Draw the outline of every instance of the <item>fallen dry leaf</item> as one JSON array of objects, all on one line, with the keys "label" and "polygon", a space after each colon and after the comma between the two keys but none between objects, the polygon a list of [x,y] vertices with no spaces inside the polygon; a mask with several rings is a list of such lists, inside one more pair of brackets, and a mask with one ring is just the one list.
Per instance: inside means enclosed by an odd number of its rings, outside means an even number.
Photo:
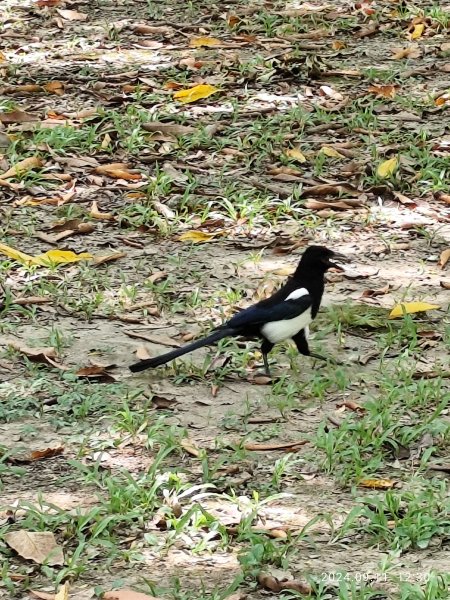
[{"label": "fallen dry leaf", "polygon": [[300,149],[296,148],[290,148],[285,151],[285,155],[292,159],[293,159],[301,163],[303,163],[307,161],[307,159]]},{"label": "fallen dry leaf", "polygon": [[73,21],[85,21],[88,19],[88,15],[85,13],[83,13],[73,10],[57,9],[58,14],[64,19],[66,20]]},{"label": "fallen dry leaf", "polygon": [[328,157],[341,159],[345,158],[345,156],[337,151],[336,149],[329,146],[324,146],[320,149],[320,153],[321,153]]},{"label": "fallen dry leaf", "polygon": [[213,239],[217,234],[213,234],[200,231],[193,230],[182,234],[178,239],[181,241],[190,241],[194,243],[202,243],[207,242]]},{"label": "fallen dry leaf", "polygon": [[64,557],[62,549],[56,542],[54,534],[50,532],[34,532],[22,530],[10,532],[5,534],[4,539],[9,546],[13,549],[23,558],[34,561],[39,564],[60,565],[64,565]]},{"label": "fallen dry leaf", "polygon": [[396,170],[398,165],[398,160],[397,156],[387,160],[383,162],[378,166],[377,171],[378,176],[382,178],[387,178],[391,176]]},{"label": "fallen dry leaf", "polygon": [[159,600],[158,598],[140,592],[136,592],[132,590],[123,588],[125,589],[116,590],[107,592],[103,595],[103,600]]},{"label": "fallen dry leaf", "polygon": [[110,177],[118,179],[131,180],[136,180],[136,181],[141,179],[141,175],[137,173],[133,173],[127,168],[125,164],[121,163],[111,163],[109,164],[104,164],[97,166],[94,170],[94,172],[101,175],[105,175]]},{"label": "fallen dry leaf", "polygon": [[99,220],[105,220],[107,221],[116,219],[112,213],[104,213],[99,211],[98,206],[96,201],[93,201],[92,205],[90,209],[89,214],[92,218]]},{"label": "fallen dry leaf", "polygon": [[12,167],[8,170],[0,175],[0,179],[7,179],[19,176],[33,169],[42,167],[43,163],[41,159],[35,156],[33,157],[29,157],[17,163]]},{"label": "fallen dry leaf", "polygon": [[211,85],[207,84],[200,84],[188,89],[183,89],[175,92],[173,96],[175,99],[182,103],[190,103],[195,102],[199,100],[204,99],[220,91],[219,89]]},{"label": "fallen dry leaf", "polygon": [[7,124],[19,124],[21,123],[39,121],[39,116],[16,109],[8,112],[0,112],[0,122]]},{"label": "fallen dry leaf", "polygon": [[415,40],[421,38],[424,32],[425,28],[425,24],[423,23],[417,23],[413,25],[412,30],[409,31],[409,36],[411,40]]},{"label": "fallen dry leaf", "polygon": [[198,447],[194,441],[187,438],[183,438],[180,443],[181,447],[190,455],[194,457],[198,457],[201,455],[201,451]]},{"label": "fallen dry leaf", "polygon": [[394,98],[397,90],[397,86],[393,85],[373,85],[368,88],[368,91],[378,96],[389,98]]},{"label": "fallen dry leaf", "polygon": [[114,252],[107,255],[101,256],[97,256],[93,259],[92,263],[94,266],[98,266],[103,264],[117,260],[126,256],[126,253],[122,252],[118,251],[120,252]]},{"label": "fallen dry leaf", "polygon": [[195,37],[190,40],[189,45],[192,48],[196,48],[204,46],[208,47],[220,45],[221,41],[218,39],[211,37]]},{"label": "fallen dry leaf", "polygon": [[195,132],[197,130],[193,127],[187,126],[176,123],[163,123],[154,121],[156,122],[149,122],[142,125],[143,129],[150,132],[158,132],[164,134],[177,136],[180,135],[189,135]]},{"label": "fallen dry leaf", "polygon": [[30,457],[31,461],[36,461],[61,455],[64,451],[64,447],[60,446],[59,447],[49,448],[41,450],[32,451]]},{"label": "fallen dry leaf", "polygon": [[271,443],[264,444],[260,444],[251,442],[245,442],[243,447],[247,450],[254,451],[267,451],[278,450],[291,449],[308,443],[307,440],[299,440],[294,442],[278,443],[271,444]]},{"label": "fallen dry leaf", "polygon": [[408,314],[412,314],[426,311],[439,309],[441,308],[439,305],[422,302],[409,302],[396,305],[391,311],[388,318],[393,318],[402,317],[404,313]]},{"label": "fallen dry leaf", "polygon": [[445,267],[450,258],[450,248],[443,250],[440,255],[439,265],[440,265],[442,269]]},{"label": "fallen dry leaf", "polygon": [[384,490],[393,488],[397,483],[395,480],[385,479],[364,479],[359,481],[359,486],[372,489]]},{"label": "fallen dry leaf", "polygon": [[79,369],[75,374],[80,377],[85,377],[89,379],[105,383],[112,383],[116,381],[116,378],[112,374],[107,371],[107,367],[99,365],[93,365]]}]

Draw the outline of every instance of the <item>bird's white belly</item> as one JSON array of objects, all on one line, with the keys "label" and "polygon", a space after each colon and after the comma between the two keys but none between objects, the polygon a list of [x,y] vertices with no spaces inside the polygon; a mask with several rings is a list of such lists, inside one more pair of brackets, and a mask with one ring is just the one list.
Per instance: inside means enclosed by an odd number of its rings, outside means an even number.
[{"label": "bird's white belly", "polygon": [[312,320],[311,309],[309,309],[298,316],[294,318],[270,322],[264,325],[261,329],[262,333],[270,342],[274,344],[291,338],[297,334],[301,330],[308,327]]}]

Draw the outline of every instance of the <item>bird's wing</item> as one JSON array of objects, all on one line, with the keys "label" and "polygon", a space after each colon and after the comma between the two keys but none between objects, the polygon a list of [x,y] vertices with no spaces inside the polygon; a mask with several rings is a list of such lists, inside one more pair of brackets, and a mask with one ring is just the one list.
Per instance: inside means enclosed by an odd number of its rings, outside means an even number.
[{"label": "bird's wing", "polygon": [[278,321],[288,319],[292,319],[299,316],[310,308],[312,304],[311,296],[309,294],[294,300],[288,300],[279,302],[272,306],[261,306],[255,305],[241,311],[234,316],[226,323],[226,327],[237,329],[265,324],[274,321]]}]

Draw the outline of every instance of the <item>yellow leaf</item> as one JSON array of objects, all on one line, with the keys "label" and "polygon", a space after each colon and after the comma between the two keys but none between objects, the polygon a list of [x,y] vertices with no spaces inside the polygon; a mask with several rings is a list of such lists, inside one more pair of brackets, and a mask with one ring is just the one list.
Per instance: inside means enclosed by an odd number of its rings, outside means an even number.
[{"label": "yellow leaf", "polygon": [[333,50],[337,51],[343,49],[347,47],[347,45],[345,42],[338,40],[336,40],[332,42],[332,46]]},{"label": "yellow leaf", "polygon": [[69,598],[69,584],[67,581],[59,590],[55,596],[54,600],[68,600]]},{"label": "yellow leaf", "polygon": [[180,90],[174,93],[173,97],[183,103],[189,103],[194,102],[198,100],[206,98],[219,91],[219,89],[215,87],[208,84],[201,84],[188,89]]},{"label": "yellow leaf", "polygon": [[11,168],[2,174],[0,175],[0,179],[6,179],[10,178],[15,177],[28,171],[32,169],[41,167],[43,163],[41,159],[35,156],[33,157],[29,157],[17,163]]},{"label": "yellow leaf", "polygon": [[450,248],[449,248],[441,252],[440,259],[439,263],[442,269],[443,268],[444,268],[447,263],[450,259]]},{"label": "yellow leaf", "polygon": [[389,318],[393,318],[402,317],[404,313],[410,314],[432,310],[439,309],[440,307],[439,305],[431,304],[424,302],[408,302],[406,303],[399,304],[394,307],[389,315]]},{"label": "yellow leaf", "polygon": [[335,149],[329,146],[323,146],[320,151],[321,153],[326,155],[327,157],[336,158],[341,158],[339,159],[346,158],[341,154]]},{"label": "yellow leaf", "polygon": [[388,479],[364,479],[359,482],[360,486],[373,489],[391,489],[396,483],[396,481]]},{"label": "yellow leaf", "polygon": [[60,81],[53,81],[47,83],[43,86],[46,91],[51,94],[55,94],[60,96],[64,94],[64,84]]},{"label": "yellow leaf", "polygon": [[94,257],[89,253],[83,253],[77,254],[71,251],[66,251],[56,249],[45,252],[47,253],[33,257],[32,258],[33,263],[38,265],[47,266],[60,264],[64,264],[76,262],[83,260],[91,259]]},{"label": "yellow leaf", "polygon": [[378,176],[382,178],[386,178],[390,176],[394,173],[397,168],[398,164],[398,158],[394,157],[390,159],[383,162],[378,166],[377,171]]},{"label": "yellow leaf", "polygon": [[413,40],[421,38],[423,34],[425,28],[425,24],[424,23],[414,24],[414,28],[410,35],[411,40]]},{"label": "yellow leaf", "polygon": [[285,155],[301,163],[303,163],[307,161],[307,159],[303,153],[297,148],[290,148],[292,149],[288,149],[285,151]]},{"label": "yellow leaf", "polygon": [[214,238],[215,234],[209,234],[201,231],[197,231],[193,230],[194,231],[189,231],[181,235],[179,238],[180,241],[191,241],[195,243],[203,243],[209,241]]},{"label": "yellow leaf", "polygon": [[189,46],[192,48],[197,48],[203,46],[216,46],[221,44],[221,41],[215,38],[211,37],[195,37],[190,40]]},{"label": "yellow leaf", "polygon": [[280,276],[289,276],[293,275],[295,271],[295,267],[289,266],[285,266],[287,267],[281,267],[271,272],[275,275]]},{"label": "yellow leaf", "polygon": [[27,265],[32,264],[33,257],[13,248],[6,245],[7,244],[0,243],[0,253],[12,259]]}]

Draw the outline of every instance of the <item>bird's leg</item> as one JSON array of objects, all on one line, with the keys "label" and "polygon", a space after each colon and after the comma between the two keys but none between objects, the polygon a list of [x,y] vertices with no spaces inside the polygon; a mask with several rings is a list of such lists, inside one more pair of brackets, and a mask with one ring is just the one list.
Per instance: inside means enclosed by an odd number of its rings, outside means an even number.
[{"label": "bird's leg", "polygon": [[327,357],[317,353],[311,352],[309,348],[305,332],[306,331],[302,330],[292,338],[295,343],[300,354],[314,358],[320,360],[327,362],[331,362],[335,364],[342,364],[332,358]]},{"label": "bird's leg", "polygon": [[262,352],[265,370],[266,376],[271,377],[270,369],[268,361],[268,353],[272,350],[273,346],[274,345],[267,340],[264,340],[261,347],[261,352]]}]

